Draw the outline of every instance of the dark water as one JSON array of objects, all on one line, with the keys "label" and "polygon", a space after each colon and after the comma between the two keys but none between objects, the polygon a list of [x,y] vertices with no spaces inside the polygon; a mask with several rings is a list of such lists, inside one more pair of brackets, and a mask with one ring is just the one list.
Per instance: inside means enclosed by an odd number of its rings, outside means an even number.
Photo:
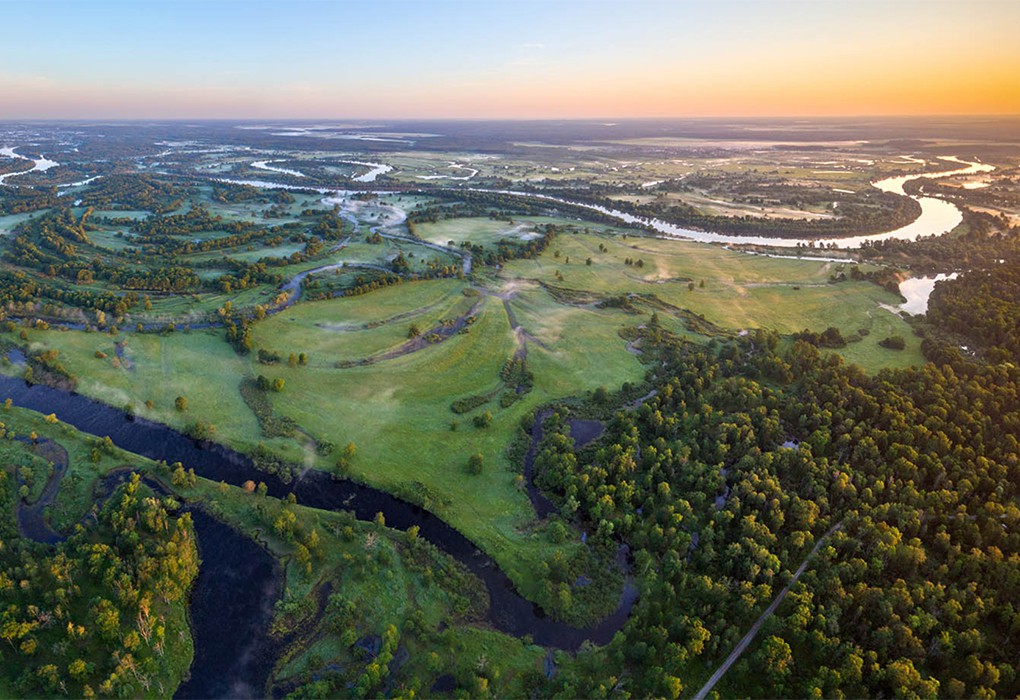
[{"label": "dark water", "polygon": [[[462,563],[485,583],[490,599],[488,622],[496,629],[515,636],[530,635],[536,644],[574,651],[587,639],[597,644],[607,644],[624,623],[638,594],[632,586],[625,586],[618,609],[598,625],[580,629],[547,618],[538,607],[518,594],[512,583],[493,560],[447,523],[425,510],[382,491],[348,481],[338,482],[325,473],[310,470],[300,481],[287,485],[274,475],[257,470],[248,458],[217,444],[201,444],[161,424],[129,417],[119,410],[74,393],[39,385],[28,386],[22,379],[0,376],[0,400],[10,397],[16,405],[47,413],[55,413],[60,420],[100,437],[109,436],[118,447],[154,459],[182,463],[207,479],[239,485],[248,480],[266,482],[269,495],[280,498],[293,491],[301,504],[322,509],[352,511],[359,520],[370,520],[381,511],[389,527],[404,529],[417,524],[420,535]],[[196,659],[192,671],[193,680],[180,689],[179,697],[209,697],[235,694],[235,688],[251,687],[258,695],[262,660],[253,659],[228,671],[222,666],[207,665],[203,655],[243,657],[251,652],[251,641],[270,614],[258,614],[277,591],[262,593],[275,579],[271,566],[246,569],[246,560],[255,561],[262,550],[250,540],[196,512],[196,523],[208,521],[198,530],[204,563],[193,596],[192,615],[195,623]],[[244,616],[216,614],[221,610],[215,604],[201,609],[211,611],[216,625],[206,625],[205,614],[194,607],[208,596],[237,594],[239,590],[247,591]],[[233,555],[243,550],[249,543],[248,558],[235,559]],[[207,547],[218,554],[210,557]],[[213,672],[222,678],[206,677]]]},{"label": "dark water", "polygon": [[605,432],[605,425],[599,420],[571,419],[568,422],[570,435],[574,441],[575,446],[575,450],[580,449],[597,439]]},{"label": "dark water", "polygon": [[551,414],[551,410],[543,410],[536,415],[531,431],[531,442],[524,459],[523,472],[525,479],[525,487],[533,508],[539,518],[545,518],[551,514],[557,512],[557,508],[548,497],[544,495],[535,483],[534,463],[538,453],[538,447],[544,436],[544,422]]},{"label": "dark water", "polygon": [[[16,512],[18,528],[21,535],[34,541],[49,544],[53,544],[64,539],[51,528],[44,516],[44,511],[52,502],[59,490],[60,482],[68,467],[68,461],[65,452],[62,459],[53,460],[53,471],[39,497],[34,503],[26,504],[19,498],[17,503]],[[38,444],[46,444],[49,440],[39,439]],[[27,438],[19,436],[18,439],[28,442]]]},{"label": "dark water", "polygon": [[191,510],[198,539],[202,564],[191,595],[190,612],[195,651],[190,678],[178,688],[175,698],[257,698],[265,696],[265,686],[274,665],[277,647],[267,634],[274,604],[280,593],[280,577],[274,559],[256,543],[200,510]]}]

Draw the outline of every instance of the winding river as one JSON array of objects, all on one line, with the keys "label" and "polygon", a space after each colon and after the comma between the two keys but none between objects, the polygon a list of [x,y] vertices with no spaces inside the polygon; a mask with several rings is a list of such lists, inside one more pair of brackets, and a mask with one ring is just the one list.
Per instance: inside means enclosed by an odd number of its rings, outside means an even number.
[{"label": "winding river", "polygon": [[[402,530],[417,524],[419,535],[462,563],[485,584],[490,600],[487,623],[497,630],[516,636],[530,635],[537,645],[576,651],[586,639],[598,644],[607,644],[626,621],[638,594],[632,583],[624,586],[617,609],[599,624],[588,628],[578,628],[547,618],[537,606],[517,593],[511,580],[492,559],[458,531],[432,513],[385,492],[349,481],[335,481],[326,473],[312,470],[288,486],[275,476],[256,469],[247,457],[214,443],[199,443],[163,425],[131,417],[119,410],[77,394],[41,385],[28,385],[19,378],[0,376],[0,393],[19,406],[46,413],[55,413],[61,420],[91,434],[110,437],[118,447],[153,459],[182,463],[207,479],[239,485],[248,480],[265,482],[270,496],[282,498],[292,491],[300,504],[326,510],[351,510],[359,520],[372,520],[377,513],[382,512],[389,527]],[[182,690],[182,696],[204,696],[219,683],[230,681],[221,691],[228,696],[241,686],[258,687],[259,677],[244,678],[244,673],[265,673],[265,647],[251,648],[251,619],[217,614],[215,626],[195,624],[196,649],[223,648],[241,654],[249,653],[264,660],[241,665],[236,677],[218,680],[201,674],[223,675],[223,665],[196,658],[191,681]],[[204,561],[225,574],[201,576],[192,599],[203,600],[235,590],[224,566],[218,553],[213,557],[201,540],[202,518],[196,518]],[[267,570],[263,576],[249,573],[245,579],[246,596],[269,589],[272,576]],[[263,605],[267,595],[257,595],[248,604]],[[220,540],[229,536],[222,530],[217,530]],[[215,634],[216,644],[210,643],[207,634]],[[199,613],[192,607],[192,615],[198,621]],[[209,605],[214,614],[217,606]]]},{"label": "winding river", "polygon": [[[892,239],[911,240],[919,236],[940,235],[949,231],[962,221],[962,213],[954,204],[932,197],[910,197],[919,203],[922,211],[919,217],[906,226],[883,233],[850,237],[823,239],[800,239],[763,236],[739,236],[687,229],[657,218],[641,217],[598,205],[572,201],[544,194],[510,190],[473,189],[477,191],[534,198],[588,209],[602,213],[624,222],[647,226],[667,237],[710,243],[758,245],[789,248],[808,246],[848,249],[859,248],[863,243]],[[905,183],[918,178],[938,178],[994,171],[994,166],[962,161],[953,156],[940,159],[962,164],[966,167],[950,170],[893,177],[873,182],[872,186],[880,190],[908,196],[903,189]]]},{"label": "winding river", "polygon": [[4,174],[0,175],[0,184],[4,184],[6,179],[27,174],[33,172],[44,172],[60,164],[48,159],[42,155],[37,159],[24,156],[15,152],[15,147],[5,147],[0,149],[0,155],[16,159],[27,160],[33,161],[33,167],[27,170]]},{"label": "winding river", "polygon": [[[688,229],[657,218],[641,217],[603,206],[569,200],[540,193],[512,190],[501,190],[467,187],[467,191],[498,194],[542,200],[596,211],[623,222],[645,226],[666,237],[709,243],[757,245],[787,248],[810,247],[832,247],[842,249],[855,249],[865,243],[892,239],[911,240],[919,236],[942,235],[962,222],[962,213],[954,204],[937,198],[907,195],[903,188],[907,182],[921,178],[938,178],[992,172],[995,166],[974,162],[963,161],[954,156],[946,156],[939,159],[964,166],[944,171],[911,174],[887,178],[873,182],[872,186],[879,190],[909,196],[919,203],[922,212],[916,220],[902,227],[882,233],[842,238],[816,239],[800,239],[763,236],[740,236]],[[250,180],[222,180],[228,182],[266,188],[301,190],[309,190],[338,197],[349,196],[356,191],[338,191],[319,188],[308,188],[271,182]]]}]

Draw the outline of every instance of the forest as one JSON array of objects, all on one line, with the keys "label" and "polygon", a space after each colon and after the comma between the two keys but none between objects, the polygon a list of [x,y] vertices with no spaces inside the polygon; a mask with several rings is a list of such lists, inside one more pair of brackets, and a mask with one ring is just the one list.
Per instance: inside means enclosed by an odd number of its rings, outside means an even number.
[{"label": "forest", "polygon": [[[193,652],[184,610],[200,563],[190,517],[175,500],[154,492],[135,474],[92,508],[92,512],[52,548],[20,537],[9,518],[0,523],[0,600],[4,601],[0,622],[0,635],[6,643],[0,652],[3,675],[12,690],[22,697],[154,697],[170,695],[187,672]],[[4,471],[0,473],[0,499],[9,512],[18,498],[15,478]],[[27,453],[29,446],[16,443],[21,453]],[[4,447],[5,456],[10,458],[11,447]]]},{"label": "forest", "polygon": [[782,350],[778,336],[760,331],[712,350],[676,338],[653,325],[643,331],[663,362],[652,379],[658,393],[634,412],[615,412],[601,446],[574,456],[554,415],[538,479],[556,496],[565,517],[580,517],[607,546],[619,537],[632,547],[635,570],[641,574],[642,594],[632,619],[606,652],[613,670],[608,674],[597,654],[557,686],[559,696],[676,696],[688,694],[702,660],[721,658],[821,540],[825,540],[808,570],[737,667],[723,694],[801,697],[1013,697],[1020,689],[1015,660],[1020,657],[1020,508],[1016,507],[1020,476],[1020,376],[1015,331],[1020,324],[1020,265],[1013,264],[938,285],[930,325],[948,324],[981,353],[978,357],[932,348],[944,361],[870,376],[800,340]]}]

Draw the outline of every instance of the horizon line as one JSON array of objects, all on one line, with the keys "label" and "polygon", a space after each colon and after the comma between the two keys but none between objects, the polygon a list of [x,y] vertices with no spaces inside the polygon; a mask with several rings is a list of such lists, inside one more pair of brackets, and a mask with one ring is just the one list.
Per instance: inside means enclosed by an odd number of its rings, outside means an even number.
[{"label": "horizon line", "polygon": [[910,114],[896,113],[844,114],[813,114],[758,115],[736,114],[651,116],[592,116],[546,117],[442,116],[388,117],[384,116],[366,117],[327,116],[305,117],[223,117],[183,116],[161,117],[155,116],[121,117],[112,116],[96,117],[0,117],[0,123],[49,122],[249,122],[370,122],[375,121],[398,122],[427,121],[450,122],[503,122],[610,121],[623,122],[697,120],[701,121],[725,119],[738,120],[775,120],[808,119],[827,120],[850,119],[912,119],[951,118],[1020,118],[1020,112],[962,113],[936,113]]}]

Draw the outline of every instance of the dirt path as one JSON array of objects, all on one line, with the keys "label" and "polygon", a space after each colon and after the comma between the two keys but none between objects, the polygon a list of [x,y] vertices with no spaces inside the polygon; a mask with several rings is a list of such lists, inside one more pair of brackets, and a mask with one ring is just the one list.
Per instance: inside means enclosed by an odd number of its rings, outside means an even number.
[{"label": "dirt path", "polygon": [[645,395],[626,405],[626,408],[630,410],[635,410],[641,406],[644,403],[657,395],[658,393],[657,389],[652,389],[649,393]]},{"label": "dirt path", "polygon": [[703,700],[712,689],[752,642],[767,618],[772,615],[785,598],[789,591],[806,569],[807,565],[830,536],[842,527],[842,523],[837,523],[820,538],[814,547],[798,568],[790,581],[776,597],[726,659],[694,697],[694,700]]}]

